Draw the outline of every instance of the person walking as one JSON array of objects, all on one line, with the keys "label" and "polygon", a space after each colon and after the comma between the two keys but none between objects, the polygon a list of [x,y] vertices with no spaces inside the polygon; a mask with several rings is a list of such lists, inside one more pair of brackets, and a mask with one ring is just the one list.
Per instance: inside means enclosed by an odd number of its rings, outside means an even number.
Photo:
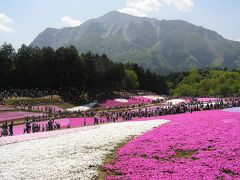
[{"label": "person walking", "polygon": [[96,114],[94,117],[94,125],[98,125],[98,118]]},{"label": "person walking", "polygon": [[3,124],[2,127],[1,137],[4,136],[8,136],[8,127],[7,122]]},{"label": "person walking", "polygon": [[9,126],[9,136],[13,136],[13,121],[12,121]]}]

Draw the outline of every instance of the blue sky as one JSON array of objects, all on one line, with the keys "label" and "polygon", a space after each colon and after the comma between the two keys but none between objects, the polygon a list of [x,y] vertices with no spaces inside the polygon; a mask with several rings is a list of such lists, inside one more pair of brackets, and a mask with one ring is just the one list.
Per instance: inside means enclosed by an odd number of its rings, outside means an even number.
[{"label": "blue sky", "polygon": [[10,43],[17,48],[22,44],[30,44],[38,34],[48,27],[60,28],[70,26],[75,26],[89,19],[98,17],[112,10],[119,10],[123,12],[140,16],[144,16],[153,17],[159,19],[180,19],[185,20],[196,25],[203,26],[217,32],[226,38],[234,40],[240,39],[240,1],[236,0],[116,0],[57,0],[0,0],[0,45],[4,42]]}]

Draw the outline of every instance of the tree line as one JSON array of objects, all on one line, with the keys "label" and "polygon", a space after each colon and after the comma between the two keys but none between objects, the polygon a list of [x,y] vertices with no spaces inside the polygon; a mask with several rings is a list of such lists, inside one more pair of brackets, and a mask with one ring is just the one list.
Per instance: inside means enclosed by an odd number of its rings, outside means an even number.
[{"label": "tree line", "polygon": [[3,44],[0,48],[0,88],[4,89],[11,88],[27,89],[30,88],[49,88],[53,89],[73,87],[78,88],[86,88],[93,89],[97,88],[118,89],[139,89],[151,91],[162,94],[168,94],[168,87],[165,78],[161,76],[144,69],[136,64],[129,64],[115,63],[112,61],[105,55],[94,54],[90,51],[86,53],[79,54],[77,50],[74,46],[66,47],[61,47],[55,50],[53,48],[49,47],[40,48],[31,46],[23,45],[16,51],[11,44]]}]

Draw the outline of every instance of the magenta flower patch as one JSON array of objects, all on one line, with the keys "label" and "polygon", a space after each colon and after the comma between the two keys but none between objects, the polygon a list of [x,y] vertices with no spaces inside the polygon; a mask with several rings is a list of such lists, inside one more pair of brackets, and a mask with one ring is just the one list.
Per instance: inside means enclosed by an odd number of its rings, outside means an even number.
[{"label": "magenta flower patch", "polygon": [[214,101],[221,100],[221,98],[197,98],[197,101],[201,102],[205,102]]},{"label": "magenta flower patch", "polygon": [[102,104],[100,106],[105,108],[108,107],[124,106],[135,105],[143,103],[143,102],[137,100],[129,99],[128,98],[127,102],[121,102],[114,100],[108,100],[106,101]]},{"label": "magenta flower patch", "polygon": [[163,119],[171,120],[171,122],[155,129],[131,141],[117,152],[117,160],[112,164],[105,165],[105,169],[110,173],[107,179],[240,179],[240,117],[239,113],[235,113],[220,111],[205,111],[201,112],[196,112],[192,114],[185,114],[160,117]]}]

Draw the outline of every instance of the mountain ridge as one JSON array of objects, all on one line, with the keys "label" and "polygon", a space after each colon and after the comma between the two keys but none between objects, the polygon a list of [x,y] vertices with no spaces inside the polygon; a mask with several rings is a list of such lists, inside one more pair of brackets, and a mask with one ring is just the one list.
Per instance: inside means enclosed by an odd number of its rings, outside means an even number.
[{"label": "mountain ridge", "polygon": [[74,45],[81,53],[90,50],[96,53],[107,54],[112,59],[117,62],[133,62],[160,74],[164,74],[168,71],[182,71],[194,68],[202,68],[208,66],[226,66],[230,68],[240,67],[240,43],[228,40],[224,38],[216,32],[205,28],[201,26],[196,26],[185,21],[181,20],[160,20],[153,18],[141,17],[133,16],[115,11],[113,11],[98,18],[91,19],[76,27],[69,27],[60,29],[48,28],[37,36],[31,44],[40,47],[49,46],[55,49],[64,46]]}]

